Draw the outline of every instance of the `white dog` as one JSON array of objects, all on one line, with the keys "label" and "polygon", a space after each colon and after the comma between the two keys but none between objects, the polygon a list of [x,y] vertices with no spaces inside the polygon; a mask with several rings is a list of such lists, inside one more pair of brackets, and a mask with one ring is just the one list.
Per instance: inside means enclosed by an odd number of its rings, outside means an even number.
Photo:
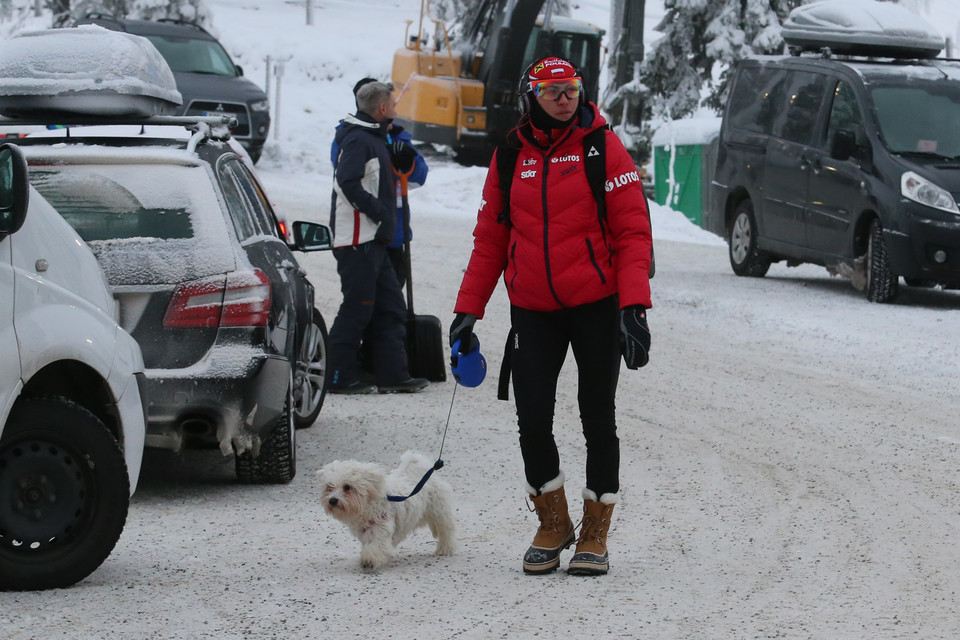
[{"label": "white dog", "polygon": [[396,546],[417,528],[428,525],[437,542],[435,555],[452,555],[455,551],[453,503],[453,493],[450,485],[435,474],[430,477],[420,492],[404,501],[388,501],[387,495],[408,496],[423,476],[433,465],[427,457],[417,452],[409,451],[402,455],[400,467],[387,473],[380,464],[354,461],[332,461],[317,472],[323,487],[323,507],[327,514],[346,524],[361,543],[360,565],[366,569],[378,568],[391,559]]}]

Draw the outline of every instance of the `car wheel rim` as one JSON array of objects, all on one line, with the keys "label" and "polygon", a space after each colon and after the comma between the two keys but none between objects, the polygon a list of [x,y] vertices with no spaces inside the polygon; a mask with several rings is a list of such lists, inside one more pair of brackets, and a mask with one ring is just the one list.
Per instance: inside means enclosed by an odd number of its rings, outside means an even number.
[{"label": "car wheel rim", "polygon": [[311,415],[321,401],[326,370],[326,356],[321,333],[318,327],[312,324],[308,335],[308,342],[310,349],[307,355],[306,364],[302,365],[298,373],[298,391],[295,406],[295,410],[298,417],[305,417]]},{"label": "car wheel rim", "polygon": [[81,531],[95,493],[91,475],[96,463],[53,441],[42,439],[27,439],[3,445],[0,452],[0,551],[16,553],[36,553],[62,546],[64,542]]},{"label": "car wheel rim", "polygon": [[747,257],[750,245],[751,237],[751,230],[749,220],[745,213],[741,213],[735,221],[731,236],[731,242],[730,246],[732,255],[737,264],[742,263]]}]

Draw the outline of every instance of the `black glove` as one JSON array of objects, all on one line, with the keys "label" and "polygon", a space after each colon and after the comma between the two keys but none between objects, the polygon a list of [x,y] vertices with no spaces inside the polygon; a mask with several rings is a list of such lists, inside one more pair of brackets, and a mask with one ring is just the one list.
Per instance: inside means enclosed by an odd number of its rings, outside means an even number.
[{"label": "black glove", "polygon": [[646,308],[641,305],[632,305],[622,309],[620,314],[621,350],[628,369],[635,370],[646,365],[649,360],[651,337],[646,318]]},{"label": "black glove", "polygon": [[477,319],[476,315],[464,313],[457,313],[450,329],[450,343],[451,349],[456,341],[460,339],[460,353],[465,354],[470,353],[479,347],[479,341],[473,334],[473,328]]},{"label": "black glove", "polygon": [[395,140],[389,147],[393,166],[402,174],[406,174],[412,171],[417,155],[417,153],[413,146],[402,140]]}]

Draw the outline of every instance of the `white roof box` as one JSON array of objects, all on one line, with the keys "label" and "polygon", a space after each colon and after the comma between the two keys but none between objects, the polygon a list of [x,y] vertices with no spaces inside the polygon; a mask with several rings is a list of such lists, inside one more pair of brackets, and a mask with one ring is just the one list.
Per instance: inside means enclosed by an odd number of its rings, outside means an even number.
[{"label": "white roof box", "polygon": [[946,42],[934,27],[917,15],[896,3],[871,0],[825,0],[798,7],[792,11],[782,25],[781,35],[788,45],[809,51],[818,51],[827,46],[836,54],[884,57],[931,58],[938,56]]},{"label": "white roof box", "polygon": [[74,28],[28,31],[0,42],[0,114],[7,116],[69,115],[103,117],[144,117],[173,112],[182,99],[169,66],[154,46],[145,38],[92,25],[85,25]]}]

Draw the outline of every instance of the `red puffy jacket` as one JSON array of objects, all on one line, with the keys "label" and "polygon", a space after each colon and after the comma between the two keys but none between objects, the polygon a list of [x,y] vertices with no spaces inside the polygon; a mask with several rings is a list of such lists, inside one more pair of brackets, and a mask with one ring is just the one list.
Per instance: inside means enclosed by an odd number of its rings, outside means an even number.
[{"label": "red puffy jacket", "polygon": [[634,162],[615,133],[606,131],[606,177],[607,232],[605,237],[584,167],[583,136],[606,123],[593,103],[581,110],[579,122],[560,132],[558,137],[547,149],[534,141],[547,139],[524,118],[513,132],[521,142],[510,193],[510,225],[497,221],[503,207],[496,158],[492,161],[484,186],[477,224],[474,231],[474,248],[460,288],[455,311],[472,314],[480,319],[502,273],[512,305],[535,311],[547,311],[587,304],[618,293],[621,307],[638,304],[651,308],[649,277],[652,238],[642,187]]}]

